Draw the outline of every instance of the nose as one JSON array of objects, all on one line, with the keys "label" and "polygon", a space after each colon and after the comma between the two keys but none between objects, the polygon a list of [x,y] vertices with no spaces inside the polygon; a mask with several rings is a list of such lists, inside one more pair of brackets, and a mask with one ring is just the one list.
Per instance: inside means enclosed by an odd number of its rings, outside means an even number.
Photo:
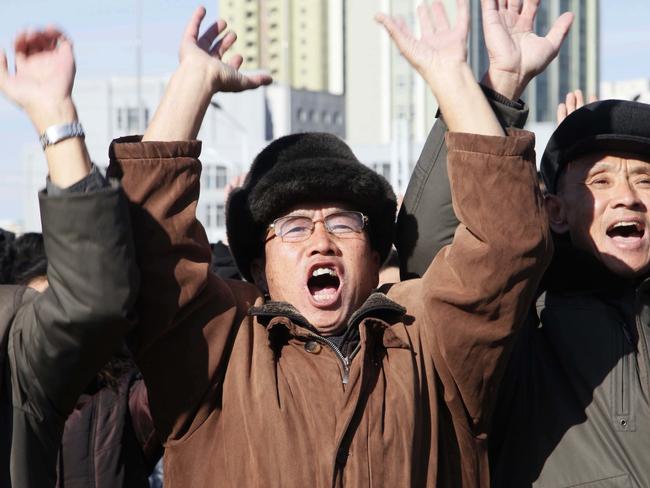
[{"label": "nose", "polygon": [[612,208],[620,208],[637,209],[641,208],[643,204],[635,187],[627,178],[621,178],[615,186],[615,193],[612,202]]},{"label": "nose", "polygon": [[319,221],[320,222],[315,222],[315,226],[312,234],[308,240],[309,247],[309,255],[321,254],[322,255],[339,255],[339,249],[332,235],[327,230],[323,222]]}]

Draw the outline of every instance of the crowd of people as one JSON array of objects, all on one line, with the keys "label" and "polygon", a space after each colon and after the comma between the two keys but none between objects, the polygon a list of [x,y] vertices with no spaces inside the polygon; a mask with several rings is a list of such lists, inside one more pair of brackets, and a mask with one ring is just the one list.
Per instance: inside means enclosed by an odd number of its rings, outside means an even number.
[{"label": "crowd of people", "polygon": [[[585,100],[580,91],[570,93],[558,109],[558,123],[536,171],[533,134],[524,130],[528,110],[520,99],[528,83],[555,59],[573,22],[572,13],[561,14],[544,37],[533,32],[540,0],[481,0],[483,33],[491,62],[479,83],[468,66],[469,0],[457,0],[453,24],[442,2],[424,3],[417,8],[418,37],[402,19],[380,14],[375,18],[436,97],[441,111],[421,153],[400,208],[389,182],[360,162],[343,140],[326,133],[295,133],[273,141],[256,156],[246,177],[229,193],[226,219],[228,243],[210,244],[196,214],[201,172],[199,130],[213,94],[254,89],[273,82],[267,74],[241,72],[242,56],[228,54],[237,38],[221,19],[200,32],[206,12],[201,6],[192,15],[180,43],[179,64],[145,133],[113,140],[106,176],[90,160],[72,97],[75,65],[71,42],[55,27],[17,33],[14,70],[9,69],[4,52],[0,53],[0,91],[25,111],[40,137],[49,170],[45,188],[39,195],[43,234],[0,233],[0,487],[170,486],[295,487],[390,486],[495,487],[650,487],[650,210],[650,106],[635,102]],[[382,269],[400,266],[399,279],[386,279]]]}]

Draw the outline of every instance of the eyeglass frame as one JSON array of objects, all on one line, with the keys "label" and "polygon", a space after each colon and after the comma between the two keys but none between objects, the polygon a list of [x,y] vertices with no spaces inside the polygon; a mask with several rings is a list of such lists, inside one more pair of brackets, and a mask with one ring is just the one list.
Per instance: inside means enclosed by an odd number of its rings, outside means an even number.
[{"label": "eyeglass frame", "polygon": [[[370,219],[363,213],[359,211],[347,210],[342,210],[340,211],[334,212],[325,216],[321,219],[314,220],[304,215],[286,215],[273,220],[273,222],[267,226],[267,232],[272,230],[273,234],[266,239],[266,242],[275,237],[280,237],[283,243],[290,242],[288,243],[303,242],[309,239],[313,234],[316,227],[315,223],[322,222],[329,235],[339,236],[352,233],[362,233],[367,227]],[[312,224],[310,228],[310,233],[303,239],[292,241],[285,241],[283,236],[278,235],[276,231],[277,222],[284,219],[290,218],[291,217],[300,217],[311,220]],[[332,232],[327,225],[326,220],[329,217],[340,214],[351,214],[349,213],[361,216],[362,228],[358,231],[349,231],[338,233]]]}]

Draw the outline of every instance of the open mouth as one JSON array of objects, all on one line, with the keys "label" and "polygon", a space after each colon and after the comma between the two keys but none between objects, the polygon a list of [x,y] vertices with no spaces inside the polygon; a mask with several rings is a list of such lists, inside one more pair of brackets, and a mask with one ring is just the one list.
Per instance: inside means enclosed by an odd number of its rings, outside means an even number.
[{"label": "open mouth", "polygon": [[626,221],[624,222],[617,222],[609,227],[606,232],[609,238],[628,239],[639,239],[643,237],[645,230],[643,223],[634,221]]},{"label": "open mouth", "polygon": [[307,285],[310,294],[315,303],[325,305],[329,305],[336,301],[341,283],[339,275],[335,267],[331,266],[324,265],[313,268],[307,281]]}]

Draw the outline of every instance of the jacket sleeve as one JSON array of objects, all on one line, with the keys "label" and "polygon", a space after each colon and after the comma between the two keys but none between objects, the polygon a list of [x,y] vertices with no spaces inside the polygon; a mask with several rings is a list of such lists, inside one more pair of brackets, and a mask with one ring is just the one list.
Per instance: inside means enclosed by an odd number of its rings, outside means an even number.
[{"label": "jacket sleeve", "polygon": [[534,150],[534,137],[531,133],[511,130],[509,137],[495,137],[456,133],[447,133],[449,152],[449,174],[455,212],[460,221],[452,242],[437,254],[421,280],[422,299],[428,319],[422,331],[431,348],[436,369],[445,388],[445,398],[455,412],[465,412],[475,433],[486,432],[504,367],[518,327],[522,325],[533,300],[540,279],[551,257],[552,242],[536,174]]},{"label": "jacket sleeve", "polygon": [[12,365],[14,405],[20,404],[38,419],[43,419],[51,408],[64,418],[72,411],[80,394],[122,341],[134,322],[131,313],[137,294],[138,276],[126,199],[119,188],[108,187],[85,193],[63,193],[57,196],[39,195],[45,252],[48,259],[47,277],[49,288],[19,308],[13,321],[8,348]]},{"label": "jacket sleeve", "polygon": [[[459,221],[452,206],[447,164],[447,147],[445,141],[447,127],[443,118],[439,117],[430,132],[413,172],[398,215],[395,244],[400,260],[400,273],[403,280],[422,276],[440,249],[451,242]],[[500,122],[504,128],[523,128],[528,115],[528,109],[522,101],[514,102],[487,88],[482,87],[485,94]]]},{"label": "jacket sleeve", "polygon": [[145,380],[157,431],[163,443],[180,438],[200,425],[214,408],[219,381],[237,325],[241,324],[258,293],[255,287],[246,283],[224,281],[209,272],[211,250],[203,227],[196,217],[201,169],[199,158],[201,144],[197,141],[175,142],[139,142],[139,138],[124,138],[112,142],[108,175],[119,177],[129,200],[138,263],[141,273],[141,289],[137,308],[139,321],[132,346],[136,362]]}]

